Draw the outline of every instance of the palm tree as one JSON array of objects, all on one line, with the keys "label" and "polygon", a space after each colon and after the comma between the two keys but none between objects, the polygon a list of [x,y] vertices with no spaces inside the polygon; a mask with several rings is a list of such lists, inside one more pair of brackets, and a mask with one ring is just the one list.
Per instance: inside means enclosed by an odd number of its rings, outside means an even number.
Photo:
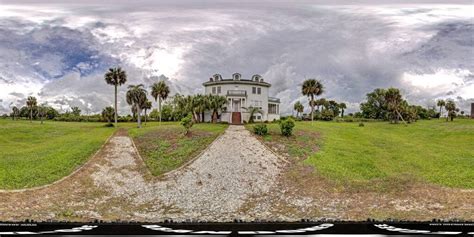
[{"label": "palm tree", "polygon": [[144,87],[143,83],[138,85],[130,85],[128,86],[128,90],[126,94],[126,100],[129,105],[135,106],[135,107],[137,111],[137,118],[138,128],[141,128],[141,111],[144,106],[144,105],[147,100],[146,94],[147,94],[146,90],[142,87]]},{"label": "palm tree", "polygon": [[104,108],[102,112],[102,117],[107,120],[108,123],[111,123],[111,121],[114,117],[115,111],[113,107],[107,106],[109,107]]},{"label": "palm tree", "polygon": [[36,107],[37,103],[37,101],[35,97],[31,96],[30,95],[27,99],[26,103],[27,107],[30,109],[30,122],[32,122],[33,114],[33,108]]},{"label": "palm tree", "polygon": [[227,102],[227,101],[226,97],[217,95],[210,95],[209,98],[209,107],[212,111],[212,122],[215,123],[217,122],[218,112],[223,109]]},{"label": "palm tree", "polygon": [[299,106],[297,110],[297,113],[301,115],[303,113],[304,109],[304,105],[301,103],[299,103]]},{"label": "palm tree", "polygon": [[161,102],[167,98],[170,92],[170,90],[168,86],[164,81],[159,81],[158,83],[154,83],[152,86],[152,89],[151,94],[155,100],[155,103],[158,99],[159,110],[160,116],[159,120],[161,124]]},{"label": "palm tree", "polygon": [[205,122],[205,111],[210,109],[210,100],[209,96],[202,95],[198,95],[198,99],[197,112],[199,116],[200,114],[200,122]]},{"label": "palm tree", "polygon": [[122,86],[121,85],[126,83],[127,79],[127,76],[125,71],[120,68],[122,67],[117,67],[119,68],[109,68],[109,71],[104,75],[106,83],[114,86],[115,90],[115,95],[114,108],[115,112],[114,115],[115,121],[115,125],[117,125],[117,118],[118,114],[117,107],[117,94],[118,86]]},{"label": "palm tree", "polygon": [[20,114],[20,111],[15,105],[12,109],[12,115],[14,121],[19,114]]},{"label": "palm tree", "polygon": [[446,102],[445,101],[441,99],[442,100],[438,100],[437,102],[437,106],[439,106],[440,110],[438,119],[441,118],[442,109],[446,104]]},{"label": "palm tree", "polygon": [[303,111],[304,108],[300,101],[298,101],[294,104],[294,108],[293,108],[296,112],[296,117],[298,117],[299,113]]},{"label": "palm tree", "polygon": [[345,103],[341,103],[340,102],[339,107],[341,110],[341,116],[343,119],[344,115],[344,111],[346,108],[346,104]]},{"label": "palm tree", "polygon": [[[309,101],[311,101],[313,101],[315,96],[318,96],[322,94],[323,92],[323,86],[318,80],[314,79],[308,79],[304,81],[302,87],[302,94],[309,97]],[[312,103],[310,102],[311,110],[311,121],[313,121],[314,113],[314,103]]]},{"label": "palm tree", "polygon": [[[147,122],[147,110],[151,109],[152,107],[152,102],[147,100],[144,104],[142,108],[143,110],[144,108],[145,118],[145,126]],[[160,120],[161,118],[161,114],[160,115]],[[159,112],[161,113],[161,111]]]},{"label": "palm tree", "polygon": [[455,104],[454,101],[450,100],[447,100],[445,104],[445,108],[448,113],[448,117],[447,115],[446,120],[447,122],[449,117],[452,122],[454,118],[456,111],[455,113],[456,109],[457,109]]},{"label": "palm tree", "polygon": [[243,107],[242,108],[246,109],[249,114],[249,123],[253,123],[254,121],[254,115],[257,114],[263,114],[263,112],[260,108],[256,107],[253,107],[251,106],[247,108]]},{"label": "palm tree", "polygon": [[400,118],[405,122],[399,111],[401,107],[403,101],[402,96],[399,90],[399,89],[394,88],[390,88],[386,90],[385,96],[385,100],[387,103],[387,107],[390,112],[391,112],[392,116],[392,121],[395,121],[395,123],[398,123],[398,119]]}]

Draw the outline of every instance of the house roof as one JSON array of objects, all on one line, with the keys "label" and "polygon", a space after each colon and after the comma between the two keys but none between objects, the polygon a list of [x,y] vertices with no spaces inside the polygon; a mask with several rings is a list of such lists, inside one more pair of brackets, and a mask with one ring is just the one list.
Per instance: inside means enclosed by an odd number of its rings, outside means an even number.
[{"label": "house roof", "polygon": [[228,84],[244,84],[257,85],[266,87],[270,87],[271,85],[271,84],[266,82],[262,82],[254,81],[250,79],[241,79],[237,80],[231,79],[220,79],[222,80],[214,81],[208,81],[203,83],[203,86],[217,85]]}]

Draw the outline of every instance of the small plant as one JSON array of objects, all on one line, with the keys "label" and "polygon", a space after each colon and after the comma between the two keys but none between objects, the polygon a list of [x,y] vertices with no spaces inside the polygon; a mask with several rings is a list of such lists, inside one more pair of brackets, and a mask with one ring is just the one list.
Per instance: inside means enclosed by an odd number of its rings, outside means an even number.
[{"label": "small plant", "polygon": [[366,125],[362,122],[360,122],[359,125],[359,127],[364,127]]},{"label": "small plant", "polygon": [[191,115],[192,114],[188,114],[187,116],[181,119],[181,124],[185,129],[185,134],[186,136],[189,132],[189,131],[193,125],[193,123]]},{"label": "small plant", "polygon": [[114,124],[109,122],[110,123],[108,123],[103,126],[108,127],[114,127]]},{"label": "small plant", "polygon": [[267,124],[266,126],[266,124],[258,124],[254,126],[253,125],[253,129],[255,134],[260,136],[264,136],[268,134]]},{"label": "small plant", "polygon": [[293,119],[291,118],[286,118],[288,119],[280,120],[280,126],[281,132],[283,136],[287,136],[288,137],[292,135],[292,131],[295,125],[295,123]]}]

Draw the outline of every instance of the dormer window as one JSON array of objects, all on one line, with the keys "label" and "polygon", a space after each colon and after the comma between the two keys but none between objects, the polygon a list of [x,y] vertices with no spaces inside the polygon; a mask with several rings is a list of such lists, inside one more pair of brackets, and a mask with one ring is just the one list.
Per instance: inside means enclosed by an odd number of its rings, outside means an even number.
[{"label": "dormer window", "polygon": [[234,73],[233,75],[233,79],[236,80],[240,80],[241,76],[239,73]]},{"label": "dormer window", "polygon": [[260,75],[256,74],[252,76],[252,81],[259,82],[262,78]]},{"label": "dormer window", "polygon": [[217,74],[213,75],[213,77],[214,81],[218,81],[222,80],[222,78],[220,74]]},{"label": "dormer window", "polygon": [[215,80],[211,77],[210,79],[209,77],[209,81],[212,82]]}]

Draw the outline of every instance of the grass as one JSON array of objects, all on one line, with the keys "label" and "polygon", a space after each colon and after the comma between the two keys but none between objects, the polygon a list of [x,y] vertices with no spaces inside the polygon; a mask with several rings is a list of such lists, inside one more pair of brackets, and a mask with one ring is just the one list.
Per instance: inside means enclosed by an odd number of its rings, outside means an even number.
[{"label": "grass", "polygon": [[278,124],[268,124],[271,134],[262,139],[268,144],[277,143],[284,144],[289,156],[307,156],[304,164],[314,166],[318,174],[338,183],[367,184],[368,181],[406,182],[406,180],[425,182],[448,187],[467,188],[474,188],[474,120],[464,119],[458,119],[453,122],[446,122],[442,120],[424,120],[407,126],[390,124],[386,122],[377,122],[365,123],[365,127],[359,127],[357,123],[319,122],[297,122],[294,130],[295,136],[289,139],[283,138],[279,135]]},{"label": "grass", "polygon": [[161,127],[155,123],[143,127],[142,129],[133,128],[129,130],[129,134],[133,139],[141,155],[144,159],[147,166],[153,175],[158,176],[175,169],[179,167],[196,156],[208,146],[218,136],[223,133],[227,125],[219,124],[207,124],[209,123],[196,124],[192,127],[191,132],[188,136],[184,136],[184,128],[178,123],[162,123]]},{"label": "grass", "polygon": [[16,121],[0,119],[0,189],[13,189],[28,188],[48,184],[60,179],[69,174],[86,162],[91,155],[99,149],[104,142],[115,130],[115,128],[106,128],[103,123],[69,122],[61,122],[45,121],[43,125],[37,121],[31,122],[23,120]]}]

